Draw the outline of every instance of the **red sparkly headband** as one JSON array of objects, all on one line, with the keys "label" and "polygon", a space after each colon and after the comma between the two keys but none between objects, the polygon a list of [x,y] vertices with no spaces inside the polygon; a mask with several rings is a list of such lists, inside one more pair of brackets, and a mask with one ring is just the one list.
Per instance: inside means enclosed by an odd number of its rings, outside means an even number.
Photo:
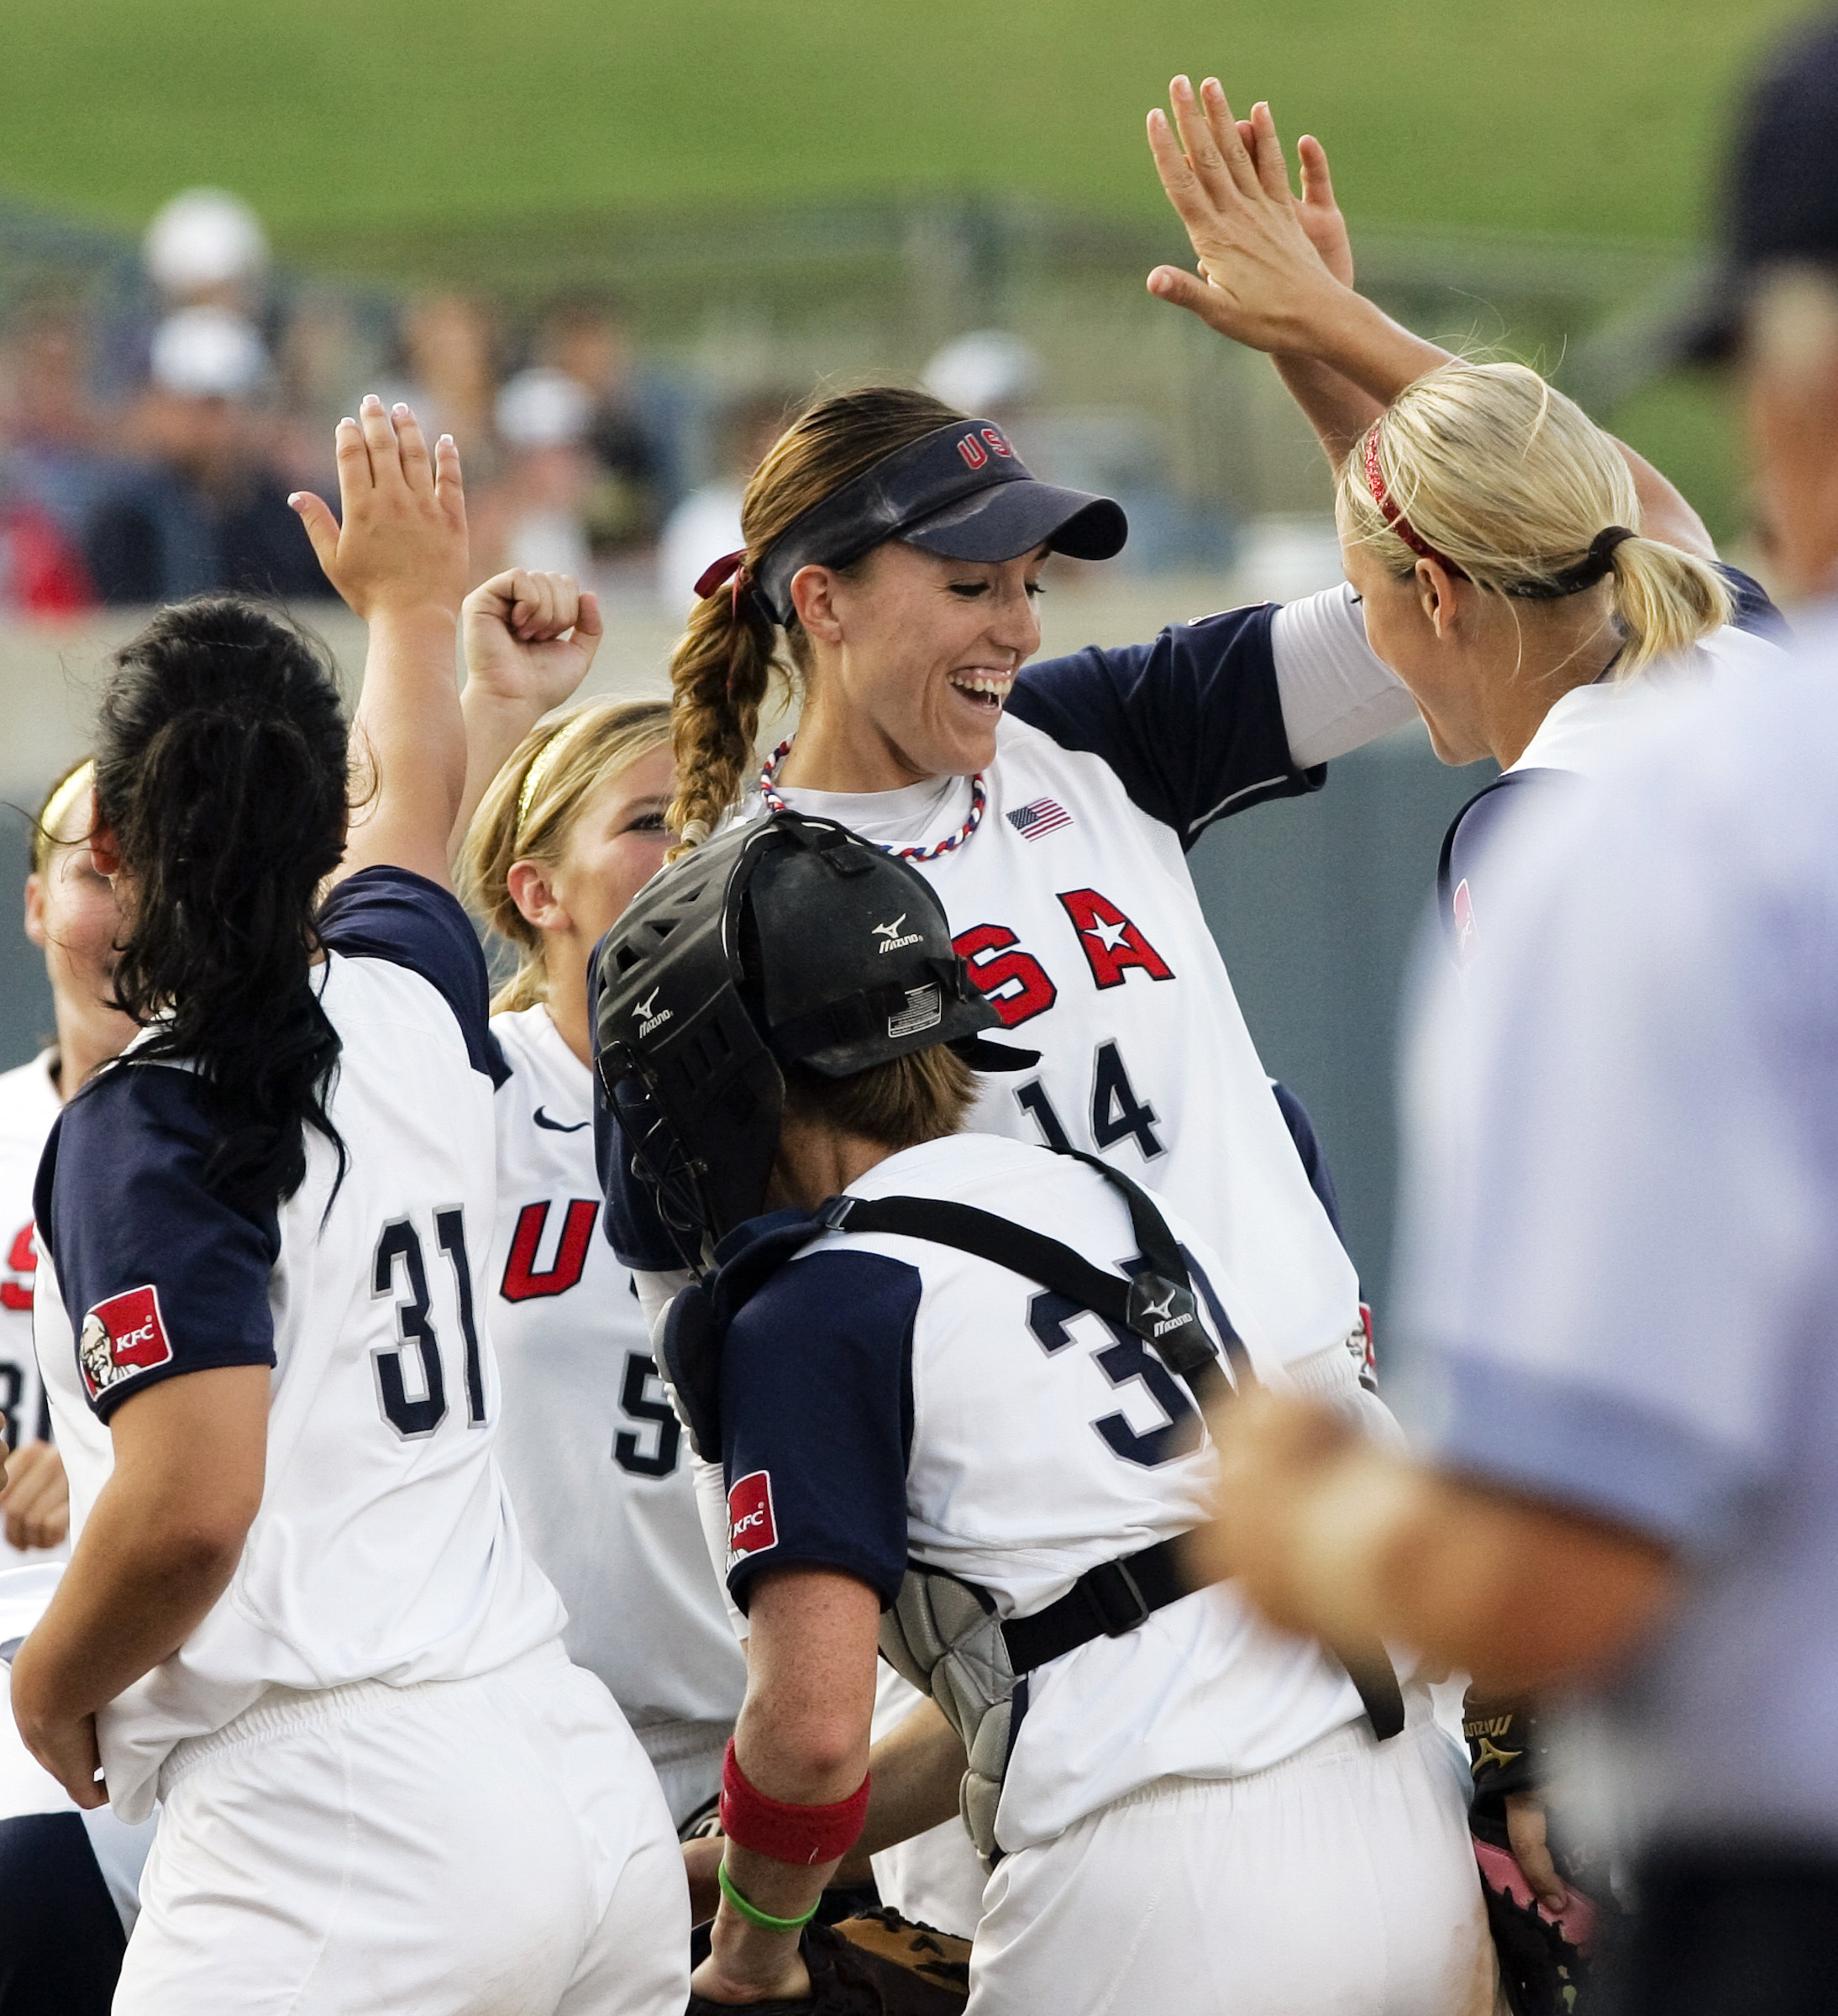
[{"label": "red sparkly headband", "polygon": [[1380,467],[1378,451],[1378,430],[1376,425],[1367,435],[1363,459],[1369,491],[1385,522],[1409,549],[1421,557],[1435,560],[1458,579],[1468,579],[1463,570],[1421,538],[1389,496]]}]

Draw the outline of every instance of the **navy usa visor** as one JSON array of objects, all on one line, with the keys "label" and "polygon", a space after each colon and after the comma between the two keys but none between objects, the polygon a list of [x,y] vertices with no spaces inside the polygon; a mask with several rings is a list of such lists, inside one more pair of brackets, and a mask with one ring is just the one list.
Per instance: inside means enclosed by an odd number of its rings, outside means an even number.
[{"label": "navy usa visor", "polygon": [[1034,478],[1000,428],[985,419],[955,421],[889,454],[799,516],[761,556],[753,588],[772,617],[783,627],[796,619],[789,585],[806,565],[846,566],[886,539],[896,538],[945,557],[969,561],[1011,561],[1043,545],[1074,558],[1100,560],[1115,556],[1126,541],[1127,522],[1121,507],[1111,499],[1046,484]]}]

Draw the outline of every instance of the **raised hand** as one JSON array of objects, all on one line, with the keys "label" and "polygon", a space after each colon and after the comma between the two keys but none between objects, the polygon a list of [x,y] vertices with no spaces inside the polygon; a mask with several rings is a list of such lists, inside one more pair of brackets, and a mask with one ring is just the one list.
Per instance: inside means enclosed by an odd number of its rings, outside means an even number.
[{"label": "raised hand", "polygon": [[1318,326],[1336,315],[1347,289],[1328,260],[1351,273],[1351,254],[1327,175],[1325,152],[1313,141],[1305,154],[1304,197],[1300,203],[1291,192],[1282,148],[1267,105],[1259,103],[1247,123],[1237,120],[1216,79],[1208,79],[1198,95],[1184,76],[1170,85],[1174,124],[1158,107],[1148,117],[1148,143],[1164,189],[1187,230],[1199,263],[1198,274],[1163,265],[1148,276],[1149,291],[1199,315],[1212,327],[1252,349],[1308,353]]},{"label": "raised hand", "polygon": [[565,574],[515,570],[497,575],[471,591],[462,606],[463,636],[469,685],[527,711],[529,724],[572,696],[587,675],[604,632],[596,596]]},{"label": "raised hand", "polygon": [[447,845],[465,784],[467,754],[454,660],[455,636],[469,575],[467,524],[458,451],[450,437],[442,435],[431,458],[413,413],[401,402],[388,412],[372,394],[362,400],[358,417],[339,421],[335,444],[344,522],[337,522],[322,499],[304,492],[291,497],[329,580],[370,629],[363,690],[352,725],[353,765],[363,780],[337,880],[370,867],[392,865],[450,887]]},{"label": "raised hand", "polygon": [[297,492],[288,501],[301,517],[328,579],[358,616],[370,622],[379,617],[438,612],[456,621],[466,590],[469,570],[465,507],[458,450],[450,436],[442,435],[431,457],[412,409],[399,402],[388,412],[376,395],[365,396],[356,417],[339,421],[335,442],[343,523],[317,495]]},{"label": "raised hand", "polygon": [[[1296,214],[1317,254],[1333,278],[1350,289],[1355,280],[1353,254],[1346,221],[1336,202],[1326,150],[1316,138],[1305,134],[1297,144],[1302,195],[1296,201]],[[1267,143],[1260,137],[1259,145],[1275,145],[1280,160],[1280,147],[1271,123]],[[1268,120],[1268,105],[1261,108]]]},{"label": "raised hand", "polygon": [[[1355,285],[1355,266],[1346,221],[1335,200],[1325,147],[1312,135],[1303,135],[1297,148],[1302,194],[1295,202],[1297,214],[1312,244],[1333,277],[1349,288]],[[1251,118],[1237,120],[1240,140],[1256,161],[1260,146],[1276,145],[1279,160],[1282,155],[1267,102],[1260,102]]]}]

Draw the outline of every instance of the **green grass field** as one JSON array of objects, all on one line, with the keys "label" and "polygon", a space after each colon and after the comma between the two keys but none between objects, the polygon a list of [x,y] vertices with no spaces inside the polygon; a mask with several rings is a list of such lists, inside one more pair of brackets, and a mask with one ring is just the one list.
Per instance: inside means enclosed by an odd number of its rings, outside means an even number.
[{"label": "green grass field", "polygon": [[10,0],[0,79],[0,190],[132,226],[176,187],[205,180],[239,188],[261,207],[285,249],[311,251],[374,224],[400,244],[502,221],[697,207],[717,242],[726,206],[941,190],[1016,191],[1095,214],[1137,214],[1160,202],[1141,143],[1141,118],[1174,69],[1216,70],[1236,97],[1269,97],[1287,134],[1312,128],[1330,144],[1348,209],[1386,225],[1683,239],[1698,234],[1734,87],[1773,26],[1801,10],[1788,0]]}]

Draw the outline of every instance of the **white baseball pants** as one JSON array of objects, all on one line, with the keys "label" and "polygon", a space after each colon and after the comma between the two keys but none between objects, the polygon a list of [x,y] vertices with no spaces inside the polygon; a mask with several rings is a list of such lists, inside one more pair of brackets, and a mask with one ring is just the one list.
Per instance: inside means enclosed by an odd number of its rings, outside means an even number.
[{"label": "white baseball pants", "polygon": [[1097,1811],[1052,1841],[1005,1856],[990,1876],[972,1956],[969,2016],[1488,2016],[1495,2008],[1496,1968],[1466,1822],[1465,1761],[1432,1720],[1421,1689],[1412,1689],[1410,1725],[1380,1746],[1363,1721],[1329,1735],[1279,1766],[1240,1779],[1163,1778]]},{"label": "white baseball pants", "polygon": [[178,1746],[162,1772],[163,1813],[113,2008],[116,2016],[680,2016],[687,1999],[688,1900],[681,1858],[654,1772],[601,1681],[570,1663],[557,1641],[487,1677],[403,1688],[371,1683],[312,1694],[275,1690],[220,1732]]}]

